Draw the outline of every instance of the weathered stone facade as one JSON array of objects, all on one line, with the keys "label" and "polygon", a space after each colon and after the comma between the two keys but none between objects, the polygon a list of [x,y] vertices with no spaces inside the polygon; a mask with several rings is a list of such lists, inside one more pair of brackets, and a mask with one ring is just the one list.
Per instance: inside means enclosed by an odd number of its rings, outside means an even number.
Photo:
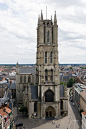
[{"label": "weathered stone facade", "polygon": [[[52,18],[51,16],[51,20],[45,19],[47,20],[43,20],[43,15],[41,11],[41,19],[39,16],[38,20],[37,35],[37,48],[36,65],[36,73],[38,89],[38,101],[39,99],[38,108],[38,116],[42,118],[48,117],[49,116],[58,117],[60,114],[60,87],[59,72],[58,55],[58,27],[57,22],[56,13],[55,11],[54,19],[54,23],[52,22]],[[52,107],[52,111],[51,109],[50,112],[46,111],[48,107]],[[50,94],[53,98],[53,100],[48,100],[50,99],[45,97],[50,97]],[[52,114],[54,110],[55,112],[55,114],[53,116]],[[65,99],[63,103],[66,102]],[[67,112],[67,107],[65,109]]]},{"label": "weathered stone facade", "polygon": [[[67,114],[68,110],[68,101],[66,91],[64,92],[63,90],[63,94],[61,97],[60,86],[59,72],[58,55],[58,27],[57,22],[56,13],[55,11],[54,19],[54,23],[52,22],[52,18],[51,16],[51,20],[45,19],[47,20],[43,20],[43,15],[41,11],[41,18],[40,15],[38,19],[37,36],[37,50],[36,57],[35,74],[33,73],[30,74],[26,72],[19,72],[19,69],[17,64],[16,81],[16,89],[17,101],[19,102],[23,102],[24,106],[26,106],[28,107],[28,111],[29,119],[30,117],[31,119],[35,112],[37,114],[36,117],[39,118],[45,119],[47,117],[54,117],[56,118],[61,115],[61,112]],[[31,76],[32,80],[33,85],[32,87],[30,83],[28,83],[28,76]],[[22,75],[22,82],[20,82],[20,79]],[[26,81],[24,81],[25,75],[26,77]],[[25,86],[25,91],[24,89]],[[34,93],[34,97],[33,95]]]}]

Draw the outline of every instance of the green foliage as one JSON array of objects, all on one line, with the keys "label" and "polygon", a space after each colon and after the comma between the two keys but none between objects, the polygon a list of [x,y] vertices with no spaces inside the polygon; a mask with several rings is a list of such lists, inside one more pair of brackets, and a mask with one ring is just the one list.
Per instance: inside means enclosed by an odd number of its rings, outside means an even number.
[{"label": "green foliage", "polygon": [[28,111],[27,107],[22,106],[21,108],[20,106],[19,112],[25,113],[23,112],[27,113]]},{"label": "green foliage", "polygon": [[75,82],[75,79],[71,78],[70,78],[67,84],[67,87],[72,87]]},{"label": "green foliage", "polygon": [[71,93],[72,89],[70,89],[69,94],[71,97]]},{"label": "green foliage", "polygon": [[73,69],[71,66],[70,69]]},{"label": "green foliage", "polygon": [[86,69],[86,65],[84,68],[83,66],[79,68]]},{"label": "green foliage", "polygon": [[61,80],[60,85],[64,85],[65,87],[65,82],[62,82]]},{"label": "green foliage", "polygon": [[85,67],[80,67],[83,69],[85,69]]}]

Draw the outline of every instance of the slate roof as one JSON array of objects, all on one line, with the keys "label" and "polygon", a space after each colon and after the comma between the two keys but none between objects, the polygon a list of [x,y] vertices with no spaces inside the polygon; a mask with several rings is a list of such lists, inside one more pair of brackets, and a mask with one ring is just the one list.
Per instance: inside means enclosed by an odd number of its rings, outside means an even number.
[{"label": "slate roof", "polygon": [[8,92],[7,97],[10,99],[12,99],[12,96],[10,92]]},{"label": "slate roof", "polygon": [[9,89],[10,87],[10,83],[6,83],[6,85]]},{"label": "slate roof", "polygon": [[4,80],[3,79],[3,77],[0,77],[0,81]]},{"label": "slate roof", "polygon": [[11,110],[12,108],[12,102],[9,102],[9,106]]},{"label": "slate roof", "polygon": [[16,83],[15,82],[11,84],[9,88],[10,89],[16,89]]},{"label": "slate roof", "polygon": [[38,99],[38,86],[30,86],[31,90],[31,99]]},{"label": "slate roof", "polygon": [[60,97],[64,97],[64,85],[60,85]]},{"label": "slate roof", "polygon": [[19,67],[19,73],[21,74],[24,73],[22,74],[27,73],[25,74],[35,73],[35,65],[31,67]]}]

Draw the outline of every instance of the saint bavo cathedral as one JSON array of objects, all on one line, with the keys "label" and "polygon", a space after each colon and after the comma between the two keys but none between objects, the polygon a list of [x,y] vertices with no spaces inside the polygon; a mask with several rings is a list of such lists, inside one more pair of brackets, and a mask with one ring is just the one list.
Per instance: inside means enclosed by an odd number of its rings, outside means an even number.
[{"label": "saint bavo cathedral", "polygon": [[52,16],[50,20],[46,18],[47,19],[43,19],[43,14],[41,10],[41,16],[38,17],[37,34],[37,45],[36,60],[36,64],[32,66],[28,66],[22,67],[17,63],[16,68],[16,94],[17,102],[18,104],[22,104],[28,108],[28,115],[29,119],[35,118],[39,118],[44,119],[47,117],[52,117],[57,118],[61,115],[67,115],[68,113],[68,107],[67,88],[63,86],[65,85],[60,85],[59,71],[58,56],[58,27],[57,23],[56,10],[54,16],[54,20],[52,20]]}]

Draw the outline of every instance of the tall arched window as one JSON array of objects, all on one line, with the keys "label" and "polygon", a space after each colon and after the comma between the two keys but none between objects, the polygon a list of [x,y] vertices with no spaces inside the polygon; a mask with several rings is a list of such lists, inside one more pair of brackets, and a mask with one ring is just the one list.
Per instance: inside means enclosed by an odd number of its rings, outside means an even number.
[{"label": "tall arched window", "polygon": [[26,76],[24,76],[24,83],[26,83]]},{"label": "tall arched window", "polygon": [[45,70],[45,81],[48,81],[48,70]]},{"label": "tall arched window", "polygon": [[47,33],[47,42],[49,42],[49,30]]},{"label": "tall arched window", "polygon": [[54,102],[54,95],[53,91],[49,90],[45,92],[45,102]]},{"label": "tall arched window", "polygon": [[50,80],[53,81],[53,70],[51,68],[51,71]]},{"label": "tall arched window", "polygon": [[28,77],[28,83],[32,82],[31,81],[31,77],[29,75]]},{"label": "tall arched window", "polygon": [[47,52],[45,52],[45,63],[47,63]]},{"label": "tall arched window", "polygon": [[22,83],[22,76],[20,76],[20,83]]},{"label": "tall arched window", "polygon": [[50,63],[52,63],[52,51],[50,54]]}]

